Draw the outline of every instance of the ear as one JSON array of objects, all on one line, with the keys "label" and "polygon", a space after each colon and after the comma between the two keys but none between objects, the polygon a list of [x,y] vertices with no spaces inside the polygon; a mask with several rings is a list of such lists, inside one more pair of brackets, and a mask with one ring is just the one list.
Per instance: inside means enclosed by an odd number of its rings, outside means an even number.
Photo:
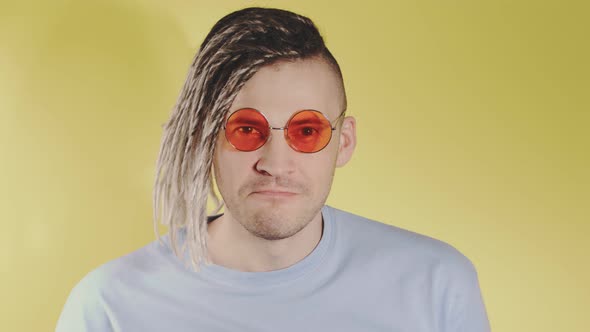
[{"label": "ear", "polygon": [[341,167],[345,165],[351,158],[356,146],[356,121],[354,117],[348,116],[343,119],[342,125],[340,131],[339,140],[340,138],[338,153],[336,163],[336,167]]}]

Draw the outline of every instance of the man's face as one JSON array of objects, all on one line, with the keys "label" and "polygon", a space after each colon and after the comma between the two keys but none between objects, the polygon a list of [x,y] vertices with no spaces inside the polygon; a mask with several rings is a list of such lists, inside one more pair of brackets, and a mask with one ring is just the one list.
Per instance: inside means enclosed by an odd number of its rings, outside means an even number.
[{"label": "man's face", "polygon": [[[346,163],[352,152],[342,148],[354,133],[354,119],[346,117],[344,130],[338,125],[329,144],[321,151],[314,153],[303,153],[293,150],[288,144],[281,130],[272,130],[268,141],[259,149],[249,152],[237,151],[226,139],[224,130],[220,131],[214,157],[214,172],[218,188],[226,204],[226,216],[238,222],[253,235],[270,240],[284,239],[292,236],[305,227],[320,211],[326,200],[330,190],[335,168]],[[328,64],[319,58],[289,62],[281,62],[261,68],[241,89],[230,108],[228,115],[241,108],[253,108],[263,113],[272,127],[284,127],[291,116],[299,110],[312,109],[324,113],[333,126],[343,109],[343,95],[338,76]]]}]

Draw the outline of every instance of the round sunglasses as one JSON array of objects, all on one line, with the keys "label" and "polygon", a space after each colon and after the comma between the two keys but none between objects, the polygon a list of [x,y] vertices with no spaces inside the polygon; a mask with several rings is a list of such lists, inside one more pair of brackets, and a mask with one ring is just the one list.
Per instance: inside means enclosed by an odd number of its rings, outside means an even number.
[{"label": "round sunglasses", "polygon": [[[228,142],[235,148],[240,151],[248,152],[257,150],[267,142],[270,136],[271,130],[283,130],[285,139],[290,147],[296,151],[304,153],[313,153],[318,152],[325,148],[329,143],[332,137],[332,133],[336,128],[323,113],[315,110],[302,110],[295,113],[289,119],[284,127],[272,127],[264,115],[258,110],[251,108],[242,108],[232,113],[227,119],[223,127],[225,131],[225,136]],[[334,122],[336,123],[345,113],[344,109]]]}]

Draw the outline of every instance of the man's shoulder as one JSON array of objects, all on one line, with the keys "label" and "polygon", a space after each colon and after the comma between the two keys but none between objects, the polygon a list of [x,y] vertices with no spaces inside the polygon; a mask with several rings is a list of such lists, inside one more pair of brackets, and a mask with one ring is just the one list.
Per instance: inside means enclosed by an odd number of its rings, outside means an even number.
[{"label": "man's shoulder", "polygon": [[450,244],[441,240],[422,234],[335,208],[328,207],[335,224],[341,244],[357,255],[361,255],[365,257],[388,257],[396,259],[396,262],[412,262],[418,264],[443,264],[471,269],[472,265],[471,261],[462,253]]},{"label": "man's shoulder", "polygon": [[480,291],[477,272],[471,260],[450,244],[434,238],[333,208],[329,208],[335,228],[337,249],[333,251],[339,257],[338,261],[369,286],[374,284],[377,290],[382,291],[384,282],[397,290],[396,296],[407,294],[407,301],[419,301],[420,298],[425,299],[424,305],[442,309],[441,317],[448,321],[449,330],[474,331],[489,331],[489,325]]},{"label": "man's shoulder", "polygon": [[111,260],[95,268],[85,275],[72,290],[72,294],[76,294],[89,298],[101,297],[107,293],[112,293],[124,288],[151,274],[152,275],[162,272],[165,264],[173,264],[174,262],[169,258],[172,254],[166,247],[167,241],[160,242],[156,240],[144,246],[120,257]]},{"label": "man's shoulder", "polygon": [[162,243],[154,241],[132,252],[98,266],[82,277],[72,289],[67,299],[57,324],[56,331],[85,331],[89,324],[101,331],[108,331],[112,330],[109,316],[112,312],[115,305],[126,299],[133,299],[137,297],[138,291],[168,277],[171,270],[168,265],[175,263],[169,256],[173,255],[166,247],[165,236]]}]

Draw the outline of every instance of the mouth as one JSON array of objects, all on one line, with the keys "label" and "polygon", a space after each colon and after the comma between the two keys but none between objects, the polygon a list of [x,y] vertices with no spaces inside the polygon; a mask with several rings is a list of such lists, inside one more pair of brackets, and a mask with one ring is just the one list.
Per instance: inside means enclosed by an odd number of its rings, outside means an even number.
[{"label": "mouth", "polygon": [[268,190],[259,190],[261,191],[256,191],[252,192],[252,195],[261,195],[268,196],[285,197],[289,197],[297,195],[296,193],[284,191]]},{"label": "mouth", "polygon": [[297,195],[297,193],[282,189],[276,188],[278,189],[261,189],[263,188],[255,190],[250,195],[268,198],[287,198],[292,197]]}]

